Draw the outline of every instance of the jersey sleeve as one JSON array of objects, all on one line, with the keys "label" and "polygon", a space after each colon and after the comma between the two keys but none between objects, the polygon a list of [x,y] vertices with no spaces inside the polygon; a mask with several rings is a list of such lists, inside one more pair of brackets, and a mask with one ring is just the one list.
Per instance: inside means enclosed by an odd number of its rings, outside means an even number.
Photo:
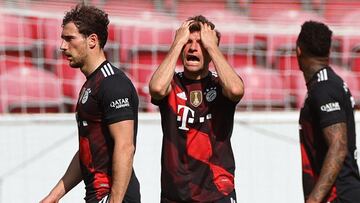
[{"label": "jersey sleeve", "polygon": [[310,93],[310,97],[312,98],[312,102],[311,102],[313,110],[317,113],[317,117],[318,117],[321,129],[330,125],[341,122],[346,122],[346,116],[344,102],[344,91],[342,87],[338,85],[334,84],[330,82],[322,82],[324,83],[319,83],[314,87]]},{"label": "jersey sleeve", "polygon": [[[168,95],[163,98],[158,100],[153,98],[152,96],[151,99],[151,103],[157,106],[161,106],[161,105],[165,104],[168,99],[168,96],[170,95]],[[176,86],[175,80],[176,78],[176,74],[174,74],[173,78],[170,84],[172,89],[172,92],[173,90]]]},{"label": "jersey sleeve", "polygon": [[135,120],[136,115],[134,115],[137,110],[138,106],[137,95],[133,86],[131,82],[126,78],[120,75],[113,75],[102,82],[100,91],[103,94],[99,94],[100,98],[99,97],[100,103],[100,107],[103,111],[103,118],[106,123],[109,124],[125,120]]}]

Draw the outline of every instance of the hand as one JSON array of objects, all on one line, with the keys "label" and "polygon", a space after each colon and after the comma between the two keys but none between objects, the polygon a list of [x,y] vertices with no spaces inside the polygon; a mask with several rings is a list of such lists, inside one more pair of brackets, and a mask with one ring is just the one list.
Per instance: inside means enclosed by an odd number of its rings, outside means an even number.
[{"label": "hand", "polygon": [[205,23],[199,23],[201,27],[201,31],[200,32],[201,36],[201,40],[203,45],[205,49],[216,46],[217,48],[218,43],[218,39],[216,35],[216,31],[215,30],[211,28],[211,26]]},{"label": "hand", "polygon": [[47,196],[42,200],[38,203],[58,203],[59,201],[59,200],[52,196],[49,195]]},{"label": "hand", "polygon": [[305,203],[322,203],[319,201],[315,200],[311,198],[310,198],[308,199],[307,199]]},{"label": "hand", "polygon": [[186,21],[177,29],[174,41],[174,43],[180,43],[181,45],[185,45],[189,39],[190,34],[190,30],[189,30],[191,23],[192,25],[193,20],[189,20],[191,21]]}]

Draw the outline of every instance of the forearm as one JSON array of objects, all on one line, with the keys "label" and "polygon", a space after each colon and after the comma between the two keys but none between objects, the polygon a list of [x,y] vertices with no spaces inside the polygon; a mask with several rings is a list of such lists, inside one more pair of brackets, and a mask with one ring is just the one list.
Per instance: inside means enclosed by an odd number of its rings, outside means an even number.
[{"label": "forearm", "polygon": [[165,96],[169,93],[170,84],[174,74],[176,66],[176,64],[182,49],[182,45],[177,43],[172,45],[167,55],[163,61],[154,73],[149,83],[149,88],[151,96],[157,99],[159,99]]},{"label": "forearm", "polygon": [[135,150],[133,145],[129,146],[116,146],[116,144],[114,148],[112,174],[112,179],[111,196],[110,203],[115,203],[122,202],[122,201],[127,190],[128,185],[132,174],[132,169],[134,153]]},{"label": "forearm", "polygon": [[216,47],[212,47],[208,48],[208,51],[211,57],[218,75],[220,79],[225,95],[226,96],[232,100],[237,101],[239,101],[242,97],[244,93],[244,87],[243,82],[232,67],[230,65],[225,58],[217,46]]},{"label": "forearm", "polygon": [[319,202],[323,201],[325,196],[329,193],[331,188],[335,182],[338,175],[343,165],[343,163],[347,154],[347,143],[346,128],[346,124],[342,123],[340,124],[336,124],[326,128],[325,132],[328,142],[329,147],[320,173],[319,178],[314,187],[314,188],[309,196],[309,202],[313,201],[315,202]]},{"label": "forearm", "polygon": [[49,198],[57,200],[61,199],[65,194],[73,188],[80,182],[81,182],[82,178],[79,161],[79,156],[78,151],[74,156],[66,171],[64,175],[59,181],[56,185],[51,191],[48,196]]}]

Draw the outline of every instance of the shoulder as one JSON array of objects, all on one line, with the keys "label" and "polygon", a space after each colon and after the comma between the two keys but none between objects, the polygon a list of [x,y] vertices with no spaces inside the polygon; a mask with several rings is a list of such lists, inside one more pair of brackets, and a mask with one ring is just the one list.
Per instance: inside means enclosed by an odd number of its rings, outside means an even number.
[{"label": "shoulder", "polygon": [[113,88],[115,87],[120,88],[134,88],[134,87],[131,81],[124,72],[116,67],[109,63],[107,64],[106,64],[100,69],[104,77],[104,78],[101,83],[101,85],[102,89]]},{"label": "shoulder", "polygon": [[184,77],[184,72],[175,72],[174,77],[173,75],[173,79],[183,79]]},{"label": "shoulder", "polygon": [[210,71],[210,74],[212,78],[218,78],[218,73],[214,71]]},{"label": "shoulder", "polygon": [[215,84],[220,86],[219,82],[220,84],[220,78],[218,77],[218,73],[214,71],[210,71],[209,74],[209,76],[208,76],[210,79],[211,83]]},{"label": "shoulder", "polygon": [[343,81],[333,70],[329,68],[324,68],[326,69],[323,69],[317,73],[314,79],[315,80],[313,85],[310,89],[310,92],[314,93],[318,93],[325,92],[323,93],[337,92],[341,92],[341,89],[342,91],[344,85]]}]

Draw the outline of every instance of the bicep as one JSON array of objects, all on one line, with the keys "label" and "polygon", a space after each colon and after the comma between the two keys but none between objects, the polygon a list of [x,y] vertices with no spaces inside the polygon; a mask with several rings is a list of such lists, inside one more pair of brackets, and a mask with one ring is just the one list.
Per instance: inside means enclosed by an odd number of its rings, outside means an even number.
[{"label": "bicep", "polygon": [[339,122],[341,123],[336,123],[331,125],[324,128],[323,131],[324,138],[328,146],[330,146],[334,144],[338,144],[342,145],[347,146],[347,126],[345,122]]},{"label": "bicep", "polygon": [[134,120],[125,120],[123,121],[117,122],[109,125],[109,129],[111,136],[113,139],[115,143],[123,145],[133,145],[134,131]]}]

